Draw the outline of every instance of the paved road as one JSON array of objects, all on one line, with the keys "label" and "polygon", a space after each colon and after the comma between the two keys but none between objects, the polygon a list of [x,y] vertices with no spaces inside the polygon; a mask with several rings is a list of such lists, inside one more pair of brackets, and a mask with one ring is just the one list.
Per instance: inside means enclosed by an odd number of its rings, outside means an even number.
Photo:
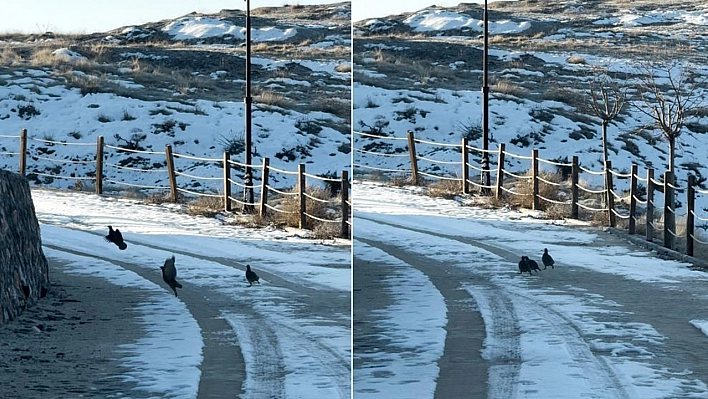
[{"label": "paved road", "polygon": [[[549,269],[534,277],[516,275],[512,267],[519,261],[512,243],[504,244],[497,241],[480,241],[461,236],[430,232],[423,228],[406,227],[401,224],[369,219],[361,214],[359,220],[366,220],[366,229],[393,229],[397,239],[393,245],[389,239],[365,232],[356,237],[357,241],[380,250],[425,274],[444,298],[448,311],[444,354],[438,361],[439,375],[436,381],[435,398],[482,398],[499,399],[536,397],[535,380],[523,376],[522,369],[532,364],[520,355],[520,343],[526,333],[522,320],[539,320],[555,343],[596,390],[588,397],[605,398],[640,398],[643,387],[640,377],[623,372],[622,361],[645,362],[653,369],[685,377],[670,397],[708,397],[705,385],[708,380],[708,339],[689,321],[705,318],[708,301],[706,282],[680,278],[673,282],[648,283],[574,266],[572,258],[558,261],[554,270]],[[354,258],[354,335],[355,369],[373,366],[356,358],[357,353],[395,350],[396,344],[381,338],[388,336],[366,318],[389,305],[392,299],[384,281],[386,270],[379,265],[358,257],[355,243]],[[495,262],[508,264],[508,277],[500,278],[498,270],[490,272],[481,265],[478,270],[439,260],[425,252],[425,244],[442,238],[463,246],[481,249],[498,257]],[[601,298],[607,312],[598,317],[601,327],[588,328],[589,320],[579,321],[568,308],[538,303],[532,292],[550,292],[556,297]],[[598,247],[629,245],[621,239],[601,232],[598,240],[591,245]],[[483,264],[485,259],[472,259],[469,263]],[[485,348],[485,340],[495,343],[493,348]],[[483,316],[479,308],[492,310]],[[625,349],[617,351],[618,344]],[[357,384],[355,371],[354,390]]]},{"label": "paved road", "polygon": [[[341,352],[332,337],[324,339],[309,333],[316,330],[318,326],[339,326],[343,330],[350,330],[350,293],[325,289],[314,284],[304,287],[259,269],[258,274],[267,284],[243,290],[241,297],[230,296],[217,287],[190,284],[188,280],[180,279],[184,288],[178,289],[179,297],[200,327],[204,344],[198,395],[198,399],[217,398],[289,398],[294,394],[286,391],[286,378],[300,382],[303,390],[311,392],[328,392],[329,397],[350,398],[350,354]],[[95,251],[70,250],[45,244],[45,247],[90,260],[94,259],[106,261],[133,272],[165,289],[169,290],[162,280],[158,266],[148,268],[121,252],[116,255],[96,256]],[[245,265],[233,260],[193,255],[186,252],[178,252],[134,240],[129,244],[131,248],[144,247],[176,254],[179,262],[189,256],[193,259],[214,262],[224,267],[238,271],[239,276],[245,269]],[[115,377],[109,393],[130,394],[132,388],[128,383],[115,386]],[[100,288],[111,287],[104,292],[109,297],[122,295],[121,288],[103,282]],[[286,356],[298,356],[300,367],[291,370],[285,363]],[[274,313],[263,312],[253,305],[257,301],[268,301]],[[116,314],[115,303],[103,309],[95,309],[95,313]],[[61,263],[50,259],[54,273],[63,275]],[[72,279],[84,279],[83,285],[91,286],[99,278],[72,277]],[[121,373],[113,365],[105,370],[106,374],[115,376]],[[245,353],[239,339],[248,340],[249,350]],[[138,334],[140,329],[128,322],[133,335]],[[105,338],[116,337],[115,347],[123,342],[111,333]],[[85,232],[89,243],[96,236]],[[121,304],[121,309],[131,308],[136,305]],[[234,280],[233,284],[246,284],[243,280]],[[92,302],[103,303],[95,297]],[[277,309],[288,311],[281,315]]]}]

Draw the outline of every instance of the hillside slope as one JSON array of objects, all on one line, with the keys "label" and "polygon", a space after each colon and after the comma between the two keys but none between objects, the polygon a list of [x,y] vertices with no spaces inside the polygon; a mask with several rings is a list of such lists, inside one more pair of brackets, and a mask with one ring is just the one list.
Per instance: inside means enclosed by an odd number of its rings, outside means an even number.
[{"label": "hillside slope", "polygon": [[[601,120],[587,109],[589,82],[601,73],[606,73],[621,90],[626,90],[628,101],[621,113],[609,126],[609,157],[616,169],[628,171],[632,163],[655,169],[662,174],[668,164],[668,145],[647,116],[641,112],[637,82],[648,71],[665,90],[667,67],[674,66],[674,73],[686,71],[699,86],[694,94],[698,106],[689,115],[678,141],[676,164],[678,179],[685,183],[688,173],[696,174],[703,187],[708,174],[706,154],[708,149],[708,102],[703,100],[708,89],[705,49],[707,43],[708,5],[700,1],[674,2],[598,0],[550,2],[538,1],[490,2],[490,148],[495,149],[499,143],[506,143],[508,151],[527,157],[535,147],[543,158],[563,160],[578,154],[582,166],[598,170],[602,164]],[[354,29],[354,85],[353,124],[355,130],[379,135],[404,137],[407,130],[413,130],[418,138],[445,144],[459,144],[464,135],[474,147],[482,147],[482,93],[483,7],[474,3],[449,8],[431,7],[416,12],[357,22]],[[395,169],[407,167],[407,158],[381,157],[355,151],[354,163]],[[378,148],[391,154],[404,152],[406,141],[392,143],[355,135],[354,148]],[[430,145],[416,149],[421,155],[449,162],[460,160],[459,149]],[[454,175],[461,175],[459,166],[438,165],[422,162],[420,167],[429,171],[445,170]],[[528,168],[528,163],[506,159],[510,168],[522,171]]]},{"label": "hillside slope", "polygon": [[[224,150],[230,152],[233,160],[244,161],[245,17],[243,10],[224,10],[212,16],[192,13],[176,19],[126,27],[109,32],[74,36],[5,34],[0,40],[0,136],[15,136],[24,128],[30,133],[28,175],[37,184],[65,187],[77,184],[73,179],[57,179],[43,175],[90,176],[94,173],[95,145],[98,136],[104,136],[107,145],[159,152],[169,143],[176,153],[205,158],[222,158]],[[350,2],[323,5],[252,9],[253,149],[253,162],[260,165],[262,157],[269,157],[274,167],[295,171],[299,163],[308,163],[308,173],[339,176],[350,165]],[[164,155],[139,155],[108,149],[106,155],[107,162],[127,168],[164,170]],[[108,179],[142,185],[165,185],[167,175],[107,167]],[[182,172],[202,176],[223,176],[218,163],[180,159],[176,167]],[[19,140],[14,137],[0,137],[0,167],[17,171],[17,155]],[[222,189],[219,181],[198,182],[182,176],[180,185],[211,192]],[[279,185],[293,184],[291,177],[272,176]]]}]

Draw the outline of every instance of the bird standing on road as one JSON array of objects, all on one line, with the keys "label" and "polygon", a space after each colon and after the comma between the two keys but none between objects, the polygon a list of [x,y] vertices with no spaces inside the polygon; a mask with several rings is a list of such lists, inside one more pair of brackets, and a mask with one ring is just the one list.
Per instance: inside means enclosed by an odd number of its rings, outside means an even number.
[{"label": "bird standing on road", "polygon": [[163,280],[167,283],[174,292],[175,296],[177,296],[176,288],[182,288],[182,286],[176,279],[177,272],[175,265],[175,259],[174,255],[166,260],[163,266],[161,266]]},{"label": "bird standing on road", "polygon": [[118,246],[119,250],[124,250],[127,248],[127,244],[124,241],[121,233],[119,229],[115,229],[115,231],[109,224],[108,229],[109,227],[109,233],[105,237],[106,240],[113,243]]},{"label": "bird standing on road", "polygon": [[541,270],[538,265],[538,263],[534,260],[527,257],[526,256],[526,260],[530,271],[539,271]]},{"label": "bird standing on road", "polygon": [[525,256],[522,256],[520,261],[518,265],[519,269],[519,274],[521,274],[525,272],[527,272],[532,275],[531,271],[530,266],[527,259],[529,259]]},{"label": "bird standing on road", "polygon": [[549,266],[551,266],[553,270],[554,268],[554,260],[549,254],[547,248],[544,248],[544,253],[542,257],[542,261],[544,265],[544,270]]},{"label": "bird standing on road", "polygon": [[250,265],[247,265],[247,269],[245,274],[247,279],[249,283],[249,287],[253,285],[253,282],[257,282],[260,285],[259,278],[256,273],[252,271]]}]

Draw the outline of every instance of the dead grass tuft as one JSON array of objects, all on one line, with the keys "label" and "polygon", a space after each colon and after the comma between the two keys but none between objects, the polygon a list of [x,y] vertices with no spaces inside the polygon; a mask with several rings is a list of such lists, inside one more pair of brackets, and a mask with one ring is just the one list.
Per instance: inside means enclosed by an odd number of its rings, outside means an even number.
[{"label": "dead grass tuft", "polygon": [[212,218],[224,210],[224,202],[223,198],[209,197],[198,197],[187,202],[187,214],[194,216],[203,216]]},{"label": "dead grass tuft", "polygon": [[427,185],[427,189],[428,195],[432,197],[437,198],[453,199],[461,194],[462,191],[461,182],[456,180],[438,180],[438,181],[431,183]]},{"label": "dead grass tuft", "polygon": [[[529,209],[533,207],[533,186],[532,179],[523,179],[515,182],[515,191],[520,194],[510,199],[510,202]],[[565,201],[567,196],[566,192],[562,190],[562,186],[556,186],[539,181],[538,186],[540,196],[556,201]],[[553,183],[562,183],[561,173],[544,171],[539,171],[540,177]],[[539,199],[539,210],[547,211],[552,203]],[[530,171],[527,171],[526,176],[531,176]]]},{"label": "dead grass tuft", "polygon": [[[278,212],[271,217],[276,223],[291,227],[299,227],[300,217],[300,207],[299,196],[293,195],[284,197],[280,202],[280,209],[284,212]],[[325,203],[309,198],[305,198],[306,213],[320,219],[331,220],[337,219],[338,207],[330,207],[330,203]],[[310,197],[329,202],[332,198],[330,191],[319,187],[307,186],[306,192]],[[319,227],[319,225],[330,225],[338,226],[338,223],[332,223],[322,222],[312,218],[306,218],[307,227],[311,230],[325,229],[325,226]],[[291,193],[298,193],[298,188],[292,188]],[[338,203],[335,197],[334,203]]]}]

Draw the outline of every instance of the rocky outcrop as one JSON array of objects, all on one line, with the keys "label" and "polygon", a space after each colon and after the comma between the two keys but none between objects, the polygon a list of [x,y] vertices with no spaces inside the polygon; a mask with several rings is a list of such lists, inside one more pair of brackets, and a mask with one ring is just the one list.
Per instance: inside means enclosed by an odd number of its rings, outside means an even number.
[{"label": "rocky outcrop", "polygon": [[0,169],[0,326],[13,319],[25,308],[35,303],[41,297],[45,296],[49,286],[48,263],[43,253],[39,226],[31,196],[29,184],[23,176]]}]

